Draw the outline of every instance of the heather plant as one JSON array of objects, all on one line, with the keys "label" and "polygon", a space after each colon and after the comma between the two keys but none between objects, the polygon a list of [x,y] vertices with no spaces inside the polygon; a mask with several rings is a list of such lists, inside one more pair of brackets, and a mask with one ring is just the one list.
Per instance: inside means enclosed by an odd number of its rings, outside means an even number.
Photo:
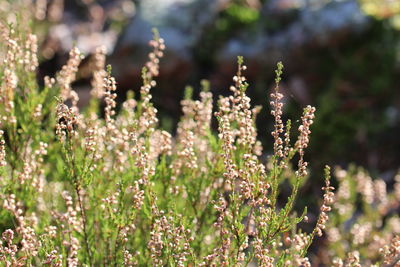
[{"label": "heather plant", "polygon": [[387,184],[380,178],[374,179],[363,169],[352,166],[347,171],[337,167],[335,171],[335,176],[339,182],[338,189],[335,198],[335,203],[331,215],[331,220],[328,224],[327,229],[327,236],[329,243],[329,252],[324,260],[328,260],[334,266],[399,266],[400,254],[399,242],[400,226],[400,220],[398,210],[400,206],[400,174],[396,175],[393,190],[389,191]]},{"label": "heather plant", "polygon": [[[165,48],[164,40],[154,30],[154,38],[150,43],[151,50],[142,72],[142,83],[139,97],[129,92],[125,101],[118,108],[116,100],[117,85],[110,66],[105,67],[105,49],[99,48],[93,57],[92,99],[87,107],[79,109],[79,96],[73,87],[83,56],[77,47],[73,48],[66,63],[54,78],[46,77],[43,88],[37,84],[35,73],[37,64],[37,38],[28,31],[1,25],[4,54],[0,71],[0,193],[1,197],[0,224],[2,233],[0,247],[1,266],[243,266],[256,263],[260,266],[310,266],[307,252],[314,239],[323,234],[335,198],[330,181],[330,167],[325,167],[325,182],[323,200],[313,230],[309,233],[298,227],[299,223],[308,221],[307,209],[298,215],[294,210],[300,187],[308,177],[307,164],[304,156],[309,143],[315,108],[306,106],[297,126],[298,135],[293,143],[292,121],[283,122],[283,104],[279,86],[283,70],[282,62],[277,64],[275,85],[270,103],[274,127],[272,131],[274,154],[265,162],[261,160],[262,148],[257,138],[256,117],[261,107],[252,107],[250,99],[246,94],[248,87],[245,76],[246,67],[243,58],[238,57],[238,67],[228,97],[220,97],[215,109],[210,85],[204,80],[198,100],[193,99],[193,91],[188,86],[182,105],[182,115],[175,137],[159,127],[156,108],[152,101],[151,91],[157,86],[156,79]],[[392,242],[385,238],[384,257],[377,260],[393,262],[399,249],[398,238],[391,234]],[[376,203],[384,211],[390,201],[383,203],[386,196],[382,182],[373,184],[380,196]],[[281,188],[290,185],[291,192],[286,201],[279,201]],[[214,115],[218,123],[217,133],[210,127]],[[337,251],[337,255],[345,260],[346,252]],[[339,192],[336,198],[340,204],[344,195]],[[366,198],[370,197],[364,187],[362,195]],[[344,220],[336,214],[335,220]],[[331,253],[336,250],[333,242]]]}]

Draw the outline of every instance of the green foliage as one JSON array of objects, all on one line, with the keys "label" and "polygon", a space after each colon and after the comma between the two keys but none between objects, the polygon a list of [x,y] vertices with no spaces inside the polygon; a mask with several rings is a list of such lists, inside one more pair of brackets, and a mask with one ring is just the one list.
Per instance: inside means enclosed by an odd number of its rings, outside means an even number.
[{"label": "green foliage", "polygon": [[[71,51],[69,60],[54,79],[47,78],[43,89],[35,81],[34,68],[22,60],[12,60],[18,56],[22,58],[30,56],[36,51],[25,44],[26,37],[24,31],[9,32],[4,50],[7,57],[0,69],[1,93],[0,104],[0,158],[0,185],[0,231],[4,234],[0,248],[0,266],[23,264],[29,266],[111,266],[216,266],[246,266],[257,262],[261,266],[300,266],[308,264],[307,252],[316,234],[322,234],[333,199],[332,188],[329,183],[329,167],[325,174],[324,199],[316,226],[311,233],[306,233],[297,226],[307,218],[307,209],[300,215],[293,211],[300,187],[307,177],[306,164],[303,155],[308,143],[314,108],[306,107],[299,126],[299,137],[293,146],[290,140],[291,121],[283,122],[281,118],[282,103],[278,85],[283,69],[282,63],[277,64],[275,93],[272,98],[272,113],[275,120],[274,141],[275,154],[266,162],[262,161],[255,120],[259,108],[252,108],[246,93],[248,86],[243,73],[246,69],[242,57],[238,57],[238,67],[230,97],[220,98],[216,116],[219,125],[218,134],[211,129],[213,98],[208,82],[203,81],[199,100],[194,100],[193,89],[187,87],[182,105],[183,114],[175,138],[158,127],[157,112],[151,101],[151,89],[155,87],[159,61],[165,44],[155,31],[152,43],[153,51],[143,71],[143,84],[140,91],[140,101],[136,102],[130,92],[119,113],[115,113],[116,83],[109,66],[94,70],[94,78],[93,99],[83,111],[78,109],[76,92],[71,88],[82,56],[76,48]],[[281,189],[289,185],[292,191],[285,203],[278,202]],[[105,100],[104,119],[100,117],[99,103]],[[296,170],[291,168],[295,154],[299,157]],[[339,222],[347,219],[338,217]]]}]

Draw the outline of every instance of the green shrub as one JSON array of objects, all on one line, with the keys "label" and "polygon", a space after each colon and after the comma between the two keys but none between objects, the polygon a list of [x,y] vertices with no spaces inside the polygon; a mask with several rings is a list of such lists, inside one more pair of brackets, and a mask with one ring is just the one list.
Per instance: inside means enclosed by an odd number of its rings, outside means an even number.
[{"label": "green shrub", "polygon": [[[257,137],[255,118],[260,109],[251,107],[250,98],[246,96],[247,84],[243,73],[246,68],[241,57],[238,58],[238,69],[231,86],[232,96],[220,97],[215,115],[219,124],[218,135],[210,128],[213,112],[213,98],[207,82],[203,82],[199,100],[192,100],[192,92],[188,88],[182,103],[183,114],[175,138],[158,127],[157,111],[151,101],[151,89],[156,86],[155,78],[159,72],[159,60],[163,57],[164,43],[155,31],[148,62],[142,72],[143,83],[138,101],[130,94],[116,114],[116,83],[109,66],[105,71],[105,52],[101,49],[96,51],[90,104],[82,111],[78,107],[79,96],[71,86],[83,57],[77,48],[72,49],[69,60],[54,78],[46,77],[43,89],[37,84],[35,74],[37,64],[35,35],[3,26],[5,56],[0,71],[1,82],[0,109],[0,193],[1,197],[0,224],[2,235],[0,246],[1,266],[111,266],[153,265],[158,266],[224,266],[246,265],[257,262],[261,266],[310,266],[307,252],[316,235],[322,236],[334,198],[329,179],[329,166],[325,170],[324,200],[313,231],[307,234],[297,227],[299,223],[308,220],[306,208],[300,216],[293,209],[301,184],[307,179],[307,163],[304,158],[316,109],[309,106],[305,108],[298,127],[299,134],[296,142],[291,142],[291,121],[284,123],[281,118],[283,105],[279,87],[283,66],[279,62],[276,71],[276,86],[271,98],[272,113],[275,122],[272,134],[274,141],[274,153],[266,163],[260,160],[262,149]],[[285,203],[278,202],[281,187],[291,186],[291,194]],[[387,255],[376,260],[388,262],[392,254]],[[102,100],[105,104],[104,118],[100,117]]]}]

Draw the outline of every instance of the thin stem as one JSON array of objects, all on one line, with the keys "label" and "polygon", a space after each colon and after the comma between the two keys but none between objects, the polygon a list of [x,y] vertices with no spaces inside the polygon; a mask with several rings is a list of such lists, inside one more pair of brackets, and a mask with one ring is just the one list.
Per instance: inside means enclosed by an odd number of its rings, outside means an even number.
[{"label": "thin stem", "polygon": [[89,245],[87,230],[87,224],[85,211],[83,205],[82,200],[80,196],[79,189],[79,185],[77,184],[75,188],[77,195],[78,200],[81,212],[81,216],[83,220],[84,239],[85,243],[86,250],[88,254],[89,265],[92,266],[92,256]]},{"label": "thin stem", "polygon": [[72,180],[74,184],[81,213],[81,215],[83,222],[84,239],[86,251],[88,255],[89,265],[92,266],[92,256],[89,245],[87,230],[87,223],[85,211],[83,206],[83,202],[80,195],[80,183],[76,175],[75,156],[73,152],[72,141],[72,139],[68,138],[68,145],[69,151],[71,155],[70,163],[71,163]]},{"label": "thin stem", "polygon": [[114,254],[113,256],[114,266],[117,267],[117,250],[120,245],[119,235],[121,230],[121,226],[118,226],[116,240],[115,238],[114,249]]}]

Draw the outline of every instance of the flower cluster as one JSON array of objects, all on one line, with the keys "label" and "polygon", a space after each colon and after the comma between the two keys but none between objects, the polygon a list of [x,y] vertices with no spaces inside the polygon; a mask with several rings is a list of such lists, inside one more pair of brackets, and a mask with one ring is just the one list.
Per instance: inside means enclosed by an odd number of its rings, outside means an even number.
[{"label": "flower cluster", "polygon": [[5,142],[3,136],[4,135],[4,131],[0,130],[0,167],[2,167],[6,165],[6,160],[4,159],[6,159]]},{"label": "flower cluster", "polygon": [[61,139],[59,140],[63,140],[67,137],[70,138],[77,135],[77,133],[76,129],[78,124],[77,117],[72,108],[67,108],[69,107],[61,102],[59,102],[57,106],[56,117],[57,122],[56,127],[56,135]]},{"label": "flower cluster", "polygon": [[78,48],[74,47],[69,54],[69,59],[58,74],[56,79],[58,84],[60,85],[60,95],[64,102],[65,101],[71,99],[73,107],[77,109],[77,104],[79,100],[78,94],[71,88],[71,83],[75,81],[77,72],[78,72],[78,68],[83,58],[83,56]]},{"label": "flower cluster", "polygon": [[160,59],[163,57],[165,48],[164,41],[161,37],[160,39],[158,32],[154,29],[154,39],[150,41],[150,45],[154,50],[148,55],[149,61],[145,65],[147,66],[143,69],[142,74],[143,84],[140,89],[141,97],[141,106],[142,112],[139,121],[139,128],[142,133],[145,129],[153,132],[155,124],[159,121],[156,116],[157,110],[150,101],[152,97],[150,93],[151,88],[156,87],[156,81],[153,79],[159,75],[159,67]]},{"label": "flower cluster", "polygon": [[[22,264],[22,262],[18,260],[17,256],[18,248],[16,244],[14,244],[14,234],[13,230],[9,229],[6,229],[2,234],[2,239],[0,243],[0,258],[2,262],[6,264],[6,266],[17,266],[17,264]],[[3,242],[5,242],[5,246],[4,247]]]},{"label": "flower cluster", "polygon": [[104,88],[106,88],[104,84],[105,78],[107,77],[107,73],[105,69],[106,59],[106,48],[104,47],[101,47],[97,48],[93,57],[94,58],[93,77],[91,83],[92,86],[91,95],[96,98],[100,99],[103,97],[104,93]]},{"label": "flower cluster", "polygon": [[[323,200],[323,203],[320,209],[320,214],[318,218],[317,225],[315,229],[316,232],[318,236],[322,236],[322,230],[324,230],[325,229],[328,218],[327,212],[331,211],[331,206],[334,202],[334,193],[332,192],[334,189],[330,184],[330,183],[329,179],[325,179],[325,187],[322,188],[325,192]],[[326,171],[328,172],[331,170],[327,166]],[[328,177],[328,175],[325,176]]]},{"label": "flower cluster", "polygon": [[274,154],[281,158],[284,156],[283,149],[283,143],[281,135],[284,131],[284,127],[282,119],[283,110],[282,112],[283,105],[282,101],[283,95],[279,91],[279,82],[281,81],[281,77],[283,68],[283,65],[280,61],[277,66],[275,84],[276,82],[275,91],[270,95],[272,100],[271,100],[270,104],[272,108],[271,113],[275,120],[274,127],[274,131],[272,131],[272,135],[274,138]]},{"label": "flower cluster", "polygon": [[301,117],[302,123],[298,129],[300,134],[297,141],[295,145],[295,147],[298,151],[300,158],[298,164],[298,168],[297,175],[300,176],[304,177],[308,174],[306,168],[308,164],[304,159],[304,151],[308,146],[310,133],[311,135],[310,127],[313,123],[315,108],[310,106],[307,106],[304,110],[304,112],[302,118]]},{"label": "flower cluster", "polygon": [[105,119],[107,127],[111,130],[112,130],[114,119],[113,121],[113,117],[115,114],[115,110],[116,104],[115,99],[117,96],[115,92],[116,90],[116,83],[115,78],[110,76],[110,75],[106,78],[104,78],[105,104],[106,102],[105,113]]}]

